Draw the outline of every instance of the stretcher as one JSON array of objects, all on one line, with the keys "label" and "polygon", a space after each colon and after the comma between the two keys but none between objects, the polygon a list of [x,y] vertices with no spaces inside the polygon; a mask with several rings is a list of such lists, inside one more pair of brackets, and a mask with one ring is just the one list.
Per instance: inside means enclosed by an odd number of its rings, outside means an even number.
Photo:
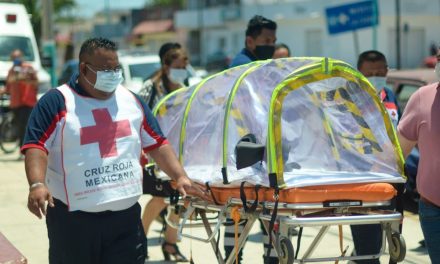
[{"label": "stretcher", "polygon": [[[153,111],[164,133],[175,150],[188,175],[193,181],[207,187],[213,199],[208,200],[192,197],[177,202],[185,207],[179,231],[183,236],[211,243],[219,263],[234,263],[236,253],[243,247],[250,230],[256,220],[262,220],[281,263],[296,263],[369,259],[378,258],[384,253],[387,241],[391,260],[398,263],[405,258],[405,243],[398,227],[402,220],[402,213],[393,209],[383,210],[400,193],[395,190],[405,182],[403,171],[403,158],[392,123],[374,89],[366,78],[346,63],[329,58],[306,57],[260,61],[233,68],[209,77],[197,85],[177,90],[161,100]],[[382,250],[372,255],[348,256],[340,238],[341,255],[325,257],[312,257],[330,226],[360,225],[377,224],[382,225]],[[234,219],[235,223],[247,219],[246,224],[241,234],[237,234],[235,246],[232,254],[226,259],[219,253],[217,235],[228,217]],[[299,238],[303,228],[321,226],[320,230],[312,242],[302,255],[298,255],[299,239],[295,248],[292,243],[292,228],[299,227]],[[202,238],[185,234],[183,227],[196,214],[201,216],[208,236]],[[220,215],[213,229],[206,216],[206,212],[216,212]]]}]

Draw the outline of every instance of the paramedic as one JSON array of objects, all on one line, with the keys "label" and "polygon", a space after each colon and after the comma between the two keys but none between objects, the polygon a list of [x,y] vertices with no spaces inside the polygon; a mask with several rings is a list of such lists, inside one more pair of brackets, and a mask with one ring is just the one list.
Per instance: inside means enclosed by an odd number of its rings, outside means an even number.
[{"label": "paramedic", "polygon": [[[256,15],[249,21],[246,32],[245,47],[232,61],[230,67],[233,67],[252,62],[252,61],[269,59],[273,57],[275,48],[277,23],[262,16]],[[228,219],[225,225],[225,233],[224,248],[227,260],[235,245],[234,240],[235,233],[232,219]],[[265,231],[265,229],[261,224],[264,235],[263,241],[264,243],[264,262],[270,264],[279,263],[277,254],[269,241],[269,237]],[[244,220],[239,226],[239,230],[243,229],[246,223]],[[270,253],[270,257],[266,257],[266,252],[269,247],[271,248]],[[242,258],[242,250],[239,251],[239,262]]]},{"label": "paramedic", "polygon": [[[384,105],[394,126],[396,126],[398,121],[400,112],[397,103],[396,99],[392,91],[386,87],[386,78],[388,70],[387,61],[384,55],[378,51],[374,50],[370,50],[360,54],[358,58],[357,68],[370,82],[374,87],[381,101]],[[380,251],[382,244],[382,229],[380,224],[373,224],[369,225],[351,225],[351,228],[356,255],[369,255],[376,254]],[[371,260],[357,260],[356,263],[370,263],[374,264],[379,263],[379,259],[373,259]],[[394,209],[395,205],[388,209]]]},{"label": "paramedic", "polygon": [[[427,250],[432,263],[435,264],[440,264],[440,194],[438,190],[440,183],[440,137],[440,119],[438,114],[440,113],[440,83],[437,82],[420,88],[411,96],[406,107],[397,129],[399,139],[404,157],[407,157],[413,147],[417,144],[420,152],[420,157],[417,175],[417,190],[420,194],[419,205],[419,216]],[[437,63],[435,67],[435,71],[440,81],[440,50],[438,50],[436,55],[437,59]]]},{"label": "paramedic", "polygon": [[[152,77],[144,82],[143,87],[140,93],[152,110],[158,101],[166,95],[186,85],[183,84],[188,80],[189,74],[187,68],[189,65],[189,59],[186,52],[179,43],[164,43],[159,50],[159,56],[161,60],[161,68],[152,75]],[[181,253],[177,245],[177,229],[166,223],[165,229],[164,240],[162,244],[162,251],[166,260],[170,260],[171,255],[177,262],[187,262],[187,258]],[[142,223],[146,236],[153,220],[160,214],[162,210],[166,211],[167,205],[164,199],[165,195],[156,195],[147,203],[142,216]],[[179,216],[172,211],[169,219],[174,222],[179,222]]]},{"label": "paramedic", "polygon": [[25,168],[29,184],[28,209],[40,219],[45,214],[49,240],[49,263],[144,263],[145,255],[145,237],[140,218],[141,209],[138,200],[142,191],[142,174],[139,161],[141,150],[148,152],[166,173],[176,180],[178,191],[184,195],[191,192],[202,194],[202,190],[193,185],[178,161],[171,147],[163,136],[157,122],[144,102],[127,89],[121,86],[122,74],[118,59],[115,42],[102,38],[93,38],[85,41],[80,50],[79,75],[74,75],[68,83],[50,91],[42,97],[32,112],[21,151],[25,154]]}]

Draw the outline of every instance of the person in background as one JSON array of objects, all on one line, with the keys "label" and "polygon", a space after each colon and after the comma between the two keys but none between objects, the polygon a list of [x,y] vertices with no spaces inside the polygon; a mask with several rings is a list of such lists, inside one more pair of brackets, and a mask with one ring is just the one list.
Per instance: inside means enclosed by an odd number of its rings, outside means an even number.
[{"label": "person in background", "polygon": [[[233,67],[249,63],[254,61],[270,59],[273,57],[275,49],[276,35],[277,24],[273,21],[258,15],[256,15],[250,19],[247,26],[246,33],[245,47],[232,61],[230,67]],[[227,259],[231,253],[235,245],[234,237],[235,233],[233,221],[232,219],[227,219],[227,223],[225,224],[224,241],[224,247],[226,258]],[[264,250],[263,258],[265,264],[275,264],[279,263],[278,257],[269,240],[269,237],[260,221],[264,237],[263,236]],[[239,227],[239,233],[244,228],[246,221],[242,221]],[[242,259],[242,250],[239,251],[238,257],[240,264]],[[266,257],[268,248],[270,248],[270,256]]]},{"label": "person in background", "polygon": [[253,61],[260,60],[264,60],[272,58],[275,50],[276,35],[277,23],[262,16],[256,15],[248,22],[246,33],[245,42],[245,48],[233,58],[233,59],[229,67],[233,67],[249,63]]},{"label": "person in background", "polygon": [[291,53],[289,48],[286,44],[282,43],[280,43],[275,45],[275,51],[273,57],[274,59],[281,58],[291,57]]},{"label": "person in background", "polygon": [[[439,115],[440,111],[440,83],[437,82],[420,88],[411,96],[407,104],[402,117],[397,128],[398,137],[404,157],[407,157],[415,145],[417,144],[420,153],[420,157],[417,175],[417,189],[420,195],[419,204],[419,217],[425,241],[425,245],[432,263],[436,264],[440,263],[440,194],[437,187],[440,186],[440,119]],[[437,63],[435,67],[435,71],[440,81],[440,50],[437,50]]]},{"label": "person in background", "polygon": [[[6,81],[6,89],[1,91],[0,94],[6,93],[10,95],[10,104],[9,108],[12,110],[14,117],[13,123],[16,128],[20,146],[23,145],[24,136],[26,131],[26,125],[32,110],[37,101],[38,81],[36,72],[30,63],[24,62],[22,52],[18,49],[11,52],[11,60],[13,63],[12,67],[9,69]],[[23,157],[21,155],[19,159]]]},{"label": "person in background", "polygon": [[[140,93],[148,103],[151,110],[163,96],[184,86],[189,76],[188,70],[189,60],[186,52],[179,43],[166,43],[159,49],[159,56],[161,60],[161,68],[148,80],[144,83],[143,88]],[[188,262],[187,258],[180,252],[177,244],[177,229],[166,223],[164,241],[162,244],[162,250],[165,260],[170,260],[170,256],[173,256],[174,260],[180,262]],[[164,210],[168,207],[164,200],[164,196],[153,196],[144,209],[142,220],[144,231],[147,236],[152,221]],[[169,219],[174,222],[178,222],[179,217],[174,211],[170,213]]]},{"label": "person in background", "polygon": [[[375,89],[381,101],[385,107],[394,126],[396,127],[399,119],[400,113],[396,98],[392,90],[386,87],[386,79],[388,68],[386,57],[381,52],[374,50],[370,50],[364,52],[359,55],[357,65],[358,70],[368,79]],[[368,255],[376,254],[380,251],[382,244],[382,229],[380,224],[372,224],[370,225],[350,225],[351,229],[356,253],[358,255]],[[356,263],[369,264],[378,264],[380,263],[379,259],[372,259],[370,260],[357,260]],[[384,209],[395,209],[395,205],[390,206]]]},{"label": "person in background", "polygon": [[68,84],[51,90],[43,96],[33,110],[27,127],[24,145],[20,149],[25,155],[25,168],[29,186],[28,209],[40,219],[45,215],[49,241],[49,263],[84,264],[117,264],[122,263],[143,264],[145,259],[146,239],[141,222],[141,209],[138,200],[142,193],[142,169],[139,163],[141,151],[147,152],[168,175],[176,181],[177,189],[183,196],[187,194],[208,196],[189,179],[151,112],[142,99],[122,86],[122,71],[120,67],[115,43],[105,38],[94,38],[86,40],[82,45],[79,56],[79,74],[73,76]]}]

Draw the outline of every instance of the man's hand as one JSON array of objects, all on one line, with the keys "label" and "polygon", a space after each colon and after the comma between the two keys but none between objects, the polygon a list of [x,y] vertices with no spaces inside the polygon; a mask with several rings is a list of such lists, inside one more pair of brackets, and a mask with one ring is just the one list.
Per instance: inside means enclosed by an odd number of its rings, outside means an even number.
[{"label": "man's hand", "polygon": [[182,176],[177,179],[176,184],[176,188],[183,197],[184,198],[185,198],[187,194],[192,196],[196,196],[201,198],[205,200],[209,200],[213,199],[209,196],[207,191],[203,189],[198,185],[193,182],[186,176]]},{"label": "man's hand", "polygon": [[45,217],[46,213],[46,202],[47,200],[49,206],[54,207],[54,202],[51,194],[48,189],[45,185],[39,185],[41,186],[37,186],[29,191],[28,202],[28,209],[40,219],[41,219],[44,214]]}]

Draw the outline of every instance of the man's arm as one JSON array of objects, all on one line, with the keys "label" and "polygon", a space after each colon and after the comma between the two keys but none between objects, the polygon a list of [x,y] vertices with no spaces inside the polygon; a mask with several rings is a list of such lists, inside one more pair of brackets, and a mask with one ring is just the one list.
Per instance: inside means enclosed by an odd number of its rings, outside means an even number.
[{"label": "man's arm", "polygon": [[416,141],[411,141],[407,139],[399,132],[397,132],[398,139],[401,147],[404,158],[406,159],[409,154],[414,147],[417,143]]},{"label": "man's arm", "polygon": [[159,167],[164,172],[174,180],[176,181],[177,185],[176,189],[185,197],[187,192],[190,194],[196,195],[206,199],[211,199],[206,192],[193,183],[188,177],[186,173],[177,158],[172,147],[168,144],[165,144],[153,150],[148,153],[154,160]]},{"label": "man's arm", "polygon": [[48,200],[49,206],[53,207],[54,205],[52,196],[49,191],[45,183],[45,178],[47,166],[47,156],[46,152],[40,149],[36,148],[31,148],[26,150],[25,155],[25,170],[29,185],[28,205],[28,209],[39,218],[41,219],[42,215],[46,215],[46,206],[45,204]]}]

